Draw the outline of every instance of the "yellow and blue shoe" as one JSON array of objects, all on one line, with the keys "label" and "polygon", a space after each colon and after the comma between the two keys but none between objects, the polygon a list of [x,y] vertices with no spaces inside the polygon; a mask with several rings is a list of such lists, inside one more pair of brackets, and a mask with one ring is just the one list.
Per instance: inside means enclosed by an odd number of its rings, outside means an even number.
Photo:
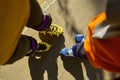
[{"label": "yellow and blue shoe", "polygon": [[49,28],[46,29],[39,32],[39,33],[43,33],[44,35],[48,34],[53,35],[57,35],[59,38],[59,35],[63,33],[62,27],[60,27],[60,26],[55,24],[51,24]]}]

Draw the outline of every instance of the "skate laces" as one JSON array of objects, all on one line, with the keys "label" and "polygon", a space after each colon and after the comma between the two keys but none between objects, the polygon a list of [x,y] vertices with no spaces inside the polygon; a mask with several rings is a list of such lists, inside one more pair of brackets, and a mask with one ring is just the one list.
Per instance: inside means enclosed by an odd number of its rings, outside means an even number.
[{"label": "skate laces", "polygon": [[62,28],[58,25],[54,24],[50,24],[52,25],[47,29],[39,32],[45,34],[55,35],[60,36],[58,35],[62,34]]},{"label": "skate laces", "polygon": [[43,42],[39,42],[37,48],[37,52],[46,52],[50,50],[51,45],[48,44],[48,43],[41,41]]}]

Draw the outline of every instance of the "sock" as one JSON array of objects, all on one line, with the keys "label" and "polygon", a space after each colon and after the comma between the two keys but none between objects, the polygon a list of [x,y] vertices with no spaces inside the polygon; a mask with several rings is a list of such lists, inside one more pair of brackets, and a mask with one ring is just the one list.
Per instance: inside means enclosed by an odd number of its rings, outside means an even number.
[{"label": "sock", "polygon": [[47,28],[51,25],[52,19],[50,15],[46,14],[44,14],[44,16],[43,20],[41,24],[33,28],[34,29],[40,31]]},{"label": "sock", "polygon": [[73,56],[77,57],[76,53],[76,49],[78,45],[79,44],[75,44],[72,46]]},{"label": "sock", "polygon": [[81,57],[82,58],[86,56],[86,54],[84,50],[84,42],[81,42],[80,44],[79,42],[76,48],[76,56]]},{"label": "sock", "polygon": [[29,51],[28,49],[27,56],[34,54],[32,52],[37,49],[37,42],[33,37],[27,36],[29,40],[31,45],[30,46]]}]

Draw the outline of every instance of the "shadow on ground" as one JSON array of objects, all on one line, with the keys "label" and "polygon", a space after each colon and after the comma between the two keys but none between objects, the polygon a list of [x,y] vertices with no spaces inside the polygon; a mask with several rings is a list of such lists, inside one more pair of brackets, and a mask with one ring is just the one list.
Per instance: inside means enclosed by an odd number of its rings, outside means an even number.
[{"label": "shadow on ground", "polygon": [[[80,15],[80,16],[85,16],[84,14],[88,13],[88,12],[84,11],[84,9],[82,9],[82,11],[81,11],[81,8],[85,8],[85,9],[90,10],[89,12],[90,13],[90,11],[94,12],[93,15],[97,15],[98,13],[103,12],[105,10],[105,7],[106,7],[106,0],[84,0],[83,2],[82,0],[73,1],[74,4],[72,4],[72,2],[68,0],[58,0],[57,2],[58,2],[58,6],[59,6],[59,12],[62,13],[64,17],[63,18],[65,22],[66,30],[67,29],[69,34],[74,34],[74,33],[85,33],[85,31],[82,29],[83,27],[80,26],[84,26],[84,29],[88,27],[85,26],[84,25],[76,25],[76,22],[75,22],[76,20],[75,18],[77,15]],[[87,13],[81,14],[82,12],[86,12]],[[82,18],[78,18],[78,19],[81,19],[82,22]],[[76,5],[78,5],[79,4],[79,6],[76,7]],[[91,8],[95,10],[90,10]],[[77,28],[75,27],[79,27],[80,29]],[[88,6],[88,5],[91,5],[91,6]],[[73,7],[70,7],[70,6],[73,6]],[[77,20],[77,21],[80,21],[80,20]],[[84,22],[84,23],[87,23],[87,22]],[[75,5],[75,4],[77,4]],[[77,12],[75,13],[75,12]],[[88,16],[86,15],[86,16]],[[71,4],[72,4],[72,5]],[[74,8],[75,7],[75,8]],[[92,7],[93,7],[93,8]],[[88,9],[87,8],[88,8]],[[91,16],[91,15],[90,15]],[[93,16],[94,17],[94,16]],[[84,17],[85,18],[85,17]],[[87,18],[87,17],[86,17]],[[83,24],[83,23],[82,23]],[[79,31],[78,30],[79,30]]]},{"label": "shadow on ground", "polygon": [[[59,12],[62,12],[63,16],[64,16],[63,19],[65,22],[65,24],[66,28],[65,26],[66,30],[69,30],[67,32],[72,35],[72,34],[76,33],[80,33],[79,32],[76,28],[76,24],[75,24],[73,16],[71,16],[71,14],[70,10],[68,6],[69,6],[69,0],[58,0],[57,3],[58,1],[59,8]],[[81,32],[82,34],[82,31]]]},{"label": "shadow on ground", "polygon": [[86,69],[86,74],[89,79],[90,80],[104,80],[103,71],[101,69],[97,69],[93,68],[93,67],[89,62],[88,60],[84,59],[76,58],[72,57],[68,57],[61,55],[61,58],[63,61],[64,68],[71,74],[72,74],[75,79],[76,80],[87,80],[83,77],[83,73],[85,73],[83,70],[82,65],[81,67],[81,63],[83,63]]},{"label": "shadow on ground", "polygon": [[[48,80],[58,80],[57,77],[58,73],[57,58],[59,56],[59,52],[64,46],[64,39],[63,35],[58,36],[60,37],[48,35],[46,36],[42,34],[39,35],[39,36],[41,40],[46,42],[52,45],[51,49],[49,49],[51,50],[45,53],[36,53],[36,55],[29,57],[29,64],[30,72],[32,79],[33,80],[44,80],[44,72],[46,71],[48,76]],[[36,56],[40,58],[36,59]]]},{"label": "shadow on ground", "polygon": [[91,4],[94,8],[96,12],[96,13],[100,13],[101,11],[105,11],[107,2],[107,0],[89,0],[89,4]]},{"label": "shadow on ground", "polygon": [[[103,70],[99,69],[95,69],[89,62],[88,60],[77,58],[66,57],[62,55],[61,54],[61,58],[63,61],[64,68],[71,74],[72,74],[75,79],[75,80],[87,80],[85,79],[84,79],[83,74],[84,73],[82,68],[81,63],[83,63],[86,69],[86,73],[88,78],[90,79],[88,80],[104,80],[104,75]],[[97,13],[98,13],[104,10],[104,5],[106,4],[101,1],[97,0],[85,0],[85,3],[87,3],[86,5],[80,6],[83,5],[79,3],[83,0],[76,1],[78,2],[76,3],[81,5],[78,7],[77,6],[78,9],[73,10],[70,9],[69,6],[70,8],[69,2],[71,1],[67,0],[58,0],[59,10],[59,11],[63,13],[64,17],[63,20],[64,18],[66,28],[64,29],[69,30],[68,33],[69,34],[75,33],[73,34],[80,33],[85,33],[82,31],[84,31],[83,29],[80,31],[77,30],[76,27],[77,26],[74,21],[74,15],[73,18],[71,14],[73,14],[69,11],[74,11],[76,10],[76,14],[78,14],[77,12],[79,12],[79,7],[84,7],[89,8],[87,5],[88,4],[91,4],[91,7],[95,7],[96,14]],[[70,5],[74,7],[76,5]],[[79,14],[81,17],[82,15]]]},{"label": "shadow on ground", "polygon": [[[57,61],[56,62],[58,55],[59,57],[59,51],[66,46],[64,44],[65,41],[63,35],[59,35],[61,36],[59,37],[56,36],[52,37],[49,35],[51,37],[45,36],[40,34],[40,39],[44,41],[49,43],[50,44],[54,46],[52,46],[50,51],[45,53],[37,53],[33,57],[32,55],[29,59],[29,64],[30,72],[32,79],[33,80],[44,80],[44,72],[46,71],[48,75],[48,80],[58,80],[57,78],[58,74],[58,70]],[[72,74],[75,79],[76,80],[85,80],[83,76],[83,70],[81,64],[82,63],[84,64],[86,69],[86,73],[89,79],[90,80],[104,80],[103,72],[102,70],[93,68],[93,65],[92,67],[88,60],[81,59],[77,58],[71,58],[63,56],[61,56],[61,58],[63,61],[64,68],[71,74]],[[74,21],[74,16],[71,15],[70,9],[68,3],[69,5],[69,0],[58,0],[58,4],[60,8],[60,10],[58,10],[64,14],[63,18],[65,22],[65,27],[66,25],[65,29],[66,29],[68,34],[85,33],[81,30],[82,31],[78,31],[76,28],[76,25]],[[103,10],[103,6],[101,9],[100,5],[101,6],[102,1],[96,0],[85,0],[89,2],[86,3],[89,3],[94,6],[96,7],[96,12],[102,11]],[[40,57],[37,59],[36,60],[36,55],[38,56]],[[78,10],[76,9],[76,14],[79,9]],[[82,6],[83,7],[86,5]],[[80,2],[79,0],[78,2]],[[99,4],[100,6],[98,6]]]}]

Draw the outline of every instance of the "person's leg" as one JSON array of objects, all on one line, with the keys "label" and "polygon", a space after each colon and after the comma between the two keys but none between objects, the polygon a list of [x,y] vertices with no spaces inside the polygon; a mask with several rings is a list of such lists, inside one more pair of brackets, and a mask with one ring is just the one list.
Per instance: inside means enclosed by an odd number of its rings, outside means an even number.
[{"label": "person's leg", "polygon": [[49,33],[47,34],[55,35],[59,36],[59,34],[62,34],[62,28],[58,25],[54,24],[50,24],[52,23],[52,18],[49,14],[45,13],[44,14],[40,6],[36,0],[30,0],[30,5],[31,7],[30,14],[28,22],[26,26],[30,28],[34,29],[38,31],[40,31],[40,33],[45,33],[43,34]]},{"label": "person's leg", "polygon": [[21,37],[17,45],[16,50],[15,50],[13,55],[12,56],[6,63],[7,64],[11,64],[20,59],[24,57],[25,56],[29,56],[33,55],[35,51],[38,52],[45,52],[49,50],[51,46],[48,44],[44,42],[37,43],[37,42],[33,37],[24,35],[21,35]]},{"label": "person's leg", "polygon": [[85,34],[80,35],[82,34],[78,34],[75,36],[75,40],[79,43],[74,44],[71,48],[66,48],[62,49],[60,53],[66,56],[71,56],[75,57],[86,58],[86,55],[84,49],[84,42]]},{"label": "person's leg", "polygon": [[76,43],[78,43],[83,42],[86,36],[86,34],[77,34],[76,33],[75,38]]},{"label": "person's leg", "polygon": [[14,53],[11,58],[10,58],[6,64],[11,64],[20,59],[26,55],[27,55],[27,54],[29,50],[33,50],[37,48],[37,42],[34,38],[23,35],[22,35],[19,41],[15,51],[14,52]]},{"label": "person's leg", "polygon": [[43,13],[42,8],[41,10],[40,4],[38,4],[37,0],[30,0],[30,5],[31,9],[30,10],[30,14],[28,22],[26,26],[34,29],[39,31],[44,29],[50,26],[52,22],[52,19],[50,15],[45,13]]},{"label": "person's leg", "polygon": [[77,43],[75,44],[70,48],[65,48],[60,51],[60,54],[62,54],[66,56],[76,57],[85,58],[86,58],[86,55],[83,47],[84,43],[82,41],[81,43]]}]

